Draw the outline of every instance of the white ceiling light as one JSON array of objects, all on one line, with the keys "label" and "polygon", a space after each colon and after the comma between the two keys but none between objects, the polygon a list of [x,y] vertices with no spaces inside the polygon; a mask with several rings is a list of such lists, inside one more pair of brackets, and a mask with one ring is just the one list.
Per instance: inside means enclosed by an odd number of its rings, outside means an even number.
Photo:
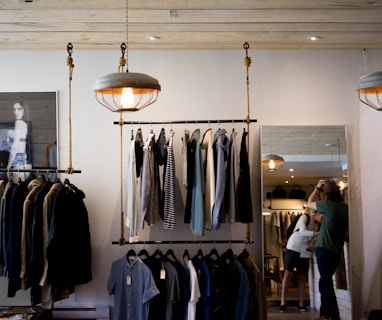
[{"label": "white ceiling light", "polygon": [[317,41],[321,39],[321,37],[319,36],[310,36],[306,38],[310,41]]}]

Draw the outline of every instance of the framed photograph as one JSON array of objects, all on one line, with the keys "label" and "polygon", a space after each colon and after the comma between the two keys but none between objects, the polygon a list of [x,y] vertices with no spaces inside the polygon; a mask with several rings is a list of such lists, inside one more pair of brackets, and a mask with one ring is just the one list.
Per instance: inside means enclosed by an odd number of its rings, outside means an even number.
[{"label": "framed photograph", "polygon": [[58,159],[57,150],[57,139],[58,135],[57,124],[57,92],[10,92],[0,93],[0,168],[56,168]]}]

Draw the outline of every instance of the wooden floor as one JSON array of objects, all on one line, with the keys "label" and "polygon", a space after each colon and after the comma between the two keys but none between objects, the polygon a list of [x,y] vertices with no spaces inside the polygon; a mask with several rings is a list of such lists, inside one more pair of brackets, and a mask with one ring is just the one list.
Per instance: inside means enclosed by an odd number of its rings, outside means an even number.
[{"label": "wooden floor", "polygon": [[[310,310],[307,312],[300,312],[297,310],[298,302],[298,293],[296,288],[289,288],[287,294],[287,311],[284,313],[280,313],[280,290],[272,290],[272,294],[268,294],[267,297],[269,306],[268,311],[268,320],[313,320],[319,317],[319,312],[315,310]],[[306,305],[309,306],[309,290],[307,287],[306,296]]]},{"label": "wooden floor", "polygon": [[287,312],[283,313],[279,313],[279,306],[271,306],[268,310],[268,315],[267,319],[270,320],[313,320],[319,317],[319,312],[315,311],[316,310],[311,310],[307,312],[299,312],[296,307],[287,307]]}]

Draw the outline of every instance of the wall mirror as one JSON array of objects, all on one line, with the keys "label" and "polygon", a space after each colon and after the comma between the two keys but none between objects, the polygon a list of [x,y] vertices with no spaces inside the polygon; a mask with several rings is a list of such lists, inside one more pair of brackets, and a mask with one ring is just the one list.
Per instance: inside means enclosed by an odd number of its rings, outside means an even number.
[{"label": "wall mirror", "polygon": [[[274,216],[281,216],[286,213],[295,214],[306,212],[306,201],[317,181],[322,178],[336,180],[342,189],[345,199],[347,199],[348,164],[346,130],[346,126],[262,126],[261,131],[261,153],[262,159],[269,155],[275,155],[283,158],[284,164],[276,170],[268,170],[268,166],[262,165],[262,189],[263,211],[263,223],[264,231],[263,235],[264,275],[268,289],[268,294],[272,296],[276,293],[280,294],[283,269],[283,253],[286,241],[278,228],[279,225]],[[336,289],[347,290],[348,284],[345,266],[343,271],[337,273]],[[295,189],[300,189],[307,194],[301,199],[289,199],[290,192]],[[277,188],[283,189],[284,197],[278,197],[273,191]],[[308,291],[312,294],[311,287]],[[318,288],[314,289],[318,292]]]}]

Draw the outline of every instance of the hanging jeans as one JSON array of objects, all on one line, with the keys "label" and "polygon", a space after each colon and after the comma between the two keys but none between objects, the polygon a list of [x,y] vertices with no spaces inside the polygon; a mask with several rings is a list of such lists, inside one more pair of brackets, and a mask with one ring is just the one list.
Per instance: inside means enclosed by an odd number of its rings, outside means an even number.
[{"label": "hanging jeans", "polygon": [[320,273],[319,285],[319,289],[321,296],[321,300],[320,315],[330,316],[329,317],[334,320],[338,320],[340,319],[338,306],[332,279],[335,272],[340,261],[340,256],[326,249],[321,247],[315,248],[315,253],[317,261],[318,268]]}]

